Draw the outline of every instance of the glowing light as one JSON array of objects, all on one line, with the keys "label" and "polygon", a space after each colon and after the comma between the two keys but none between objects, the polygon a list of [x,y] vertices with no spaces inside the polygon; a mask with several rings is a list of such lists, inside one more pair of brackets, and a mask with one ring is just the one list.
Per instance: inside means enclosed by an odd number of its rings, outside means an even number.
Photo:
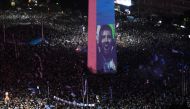
[{"label": "glowing light", "polygon": [[28,3],[31,3],[32,1],[33,0],[28,0]]},{"label": "glowing light", "polygon": [[173,24],[173,26],[177,26],[177,24]]},{"label": "glowing light", "polygon": [[15,6],[16,5],[15,1],[12,1],[11,4],[11,6]]},{"label": "glowing light", "polygon": [[131,6],[132,5],[131,0],[115,0],[115,3],[118,4],[124,5],[127,6]]},{"label": "glowing light", "polygon": [[125,9],[125,11],[128,15],[129,14],[131,13],[129,9]]},{"label": "glowing light", "polygon": [[35,0],[34,3],[37,4],[38,2],[39,1]]},{"label": "glowing light", "polygon": [[160,20],[157,22],[160,24],[163,22]]},{"label": "glowing light", "polygon": [[185,28],[185,26],[183,25],[180,26],[181,28]]},{"label": "glowing light", "polygon": [[5,95],[8,96],[8,92],[5,92]]}]

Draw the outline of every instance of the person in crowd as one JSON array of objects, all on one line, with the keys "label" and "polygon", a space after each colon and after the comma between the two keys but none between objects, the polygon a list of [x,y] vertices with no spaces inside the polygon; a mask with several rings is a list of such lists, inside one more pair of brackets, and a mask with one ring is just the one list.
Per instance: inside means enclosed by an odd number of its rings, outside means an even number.
[{"label": "person in crowd", "polygon": [[9,93],[7,92],[5,92],[5,96],[4,101],[5,106],[8,108],[10,103]]}]

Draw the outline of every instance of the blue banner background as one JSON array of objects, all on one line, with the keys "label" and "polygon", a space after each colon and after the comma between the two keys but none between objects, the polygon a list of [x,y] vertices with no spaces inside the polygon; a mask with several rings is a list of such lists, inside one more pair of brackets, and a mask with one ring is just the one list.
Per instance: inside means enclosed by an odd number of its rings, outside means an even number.
[{"label": "blue banner background", "polygon": [[97,20],[97,25],[113,24],[115,24],[115,20],[114,7],[114,0],[97,0],[97,6],[96,4],[97,14],[97,18],[96,22]]}]

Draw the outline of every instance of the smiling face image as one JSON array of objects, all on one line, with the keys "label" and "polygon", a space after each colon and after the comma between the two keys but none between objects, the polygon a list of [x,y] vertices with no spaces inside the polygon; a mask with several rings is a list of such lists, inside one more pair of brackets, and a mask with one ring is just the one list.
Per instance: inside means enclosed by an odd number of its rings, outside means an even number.
[{"label": "smiling face image", "polygon": [[112,33],[111,28],[107,25],[105,26],[103,26],[100,31],[100,41],[102,53],[105,55],[109,55],[111,52],[112,46],[112,42],[113,38],[112,37]]}]

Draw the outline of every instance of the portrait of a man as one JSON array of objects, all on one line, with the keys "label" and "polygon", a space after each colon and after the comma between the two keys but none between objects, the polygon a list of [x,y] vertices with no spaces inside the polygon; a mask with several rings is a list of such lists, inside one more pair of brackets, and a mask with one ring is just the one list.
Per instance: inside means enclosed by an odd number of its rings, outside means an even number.
[{"label": "portrait of a man", "polygon": [[107,25],[98,25],[97,28],[97,52],[98,50],[97,54],[98,58],[96,59],[98,59],[97,64],[97,69],[102,73],[111,73],[115,71],[116,71],[116,60],[115,43],[116,43],[115,41],[114,32],[115,34],[114,26],[111,24]]}]

